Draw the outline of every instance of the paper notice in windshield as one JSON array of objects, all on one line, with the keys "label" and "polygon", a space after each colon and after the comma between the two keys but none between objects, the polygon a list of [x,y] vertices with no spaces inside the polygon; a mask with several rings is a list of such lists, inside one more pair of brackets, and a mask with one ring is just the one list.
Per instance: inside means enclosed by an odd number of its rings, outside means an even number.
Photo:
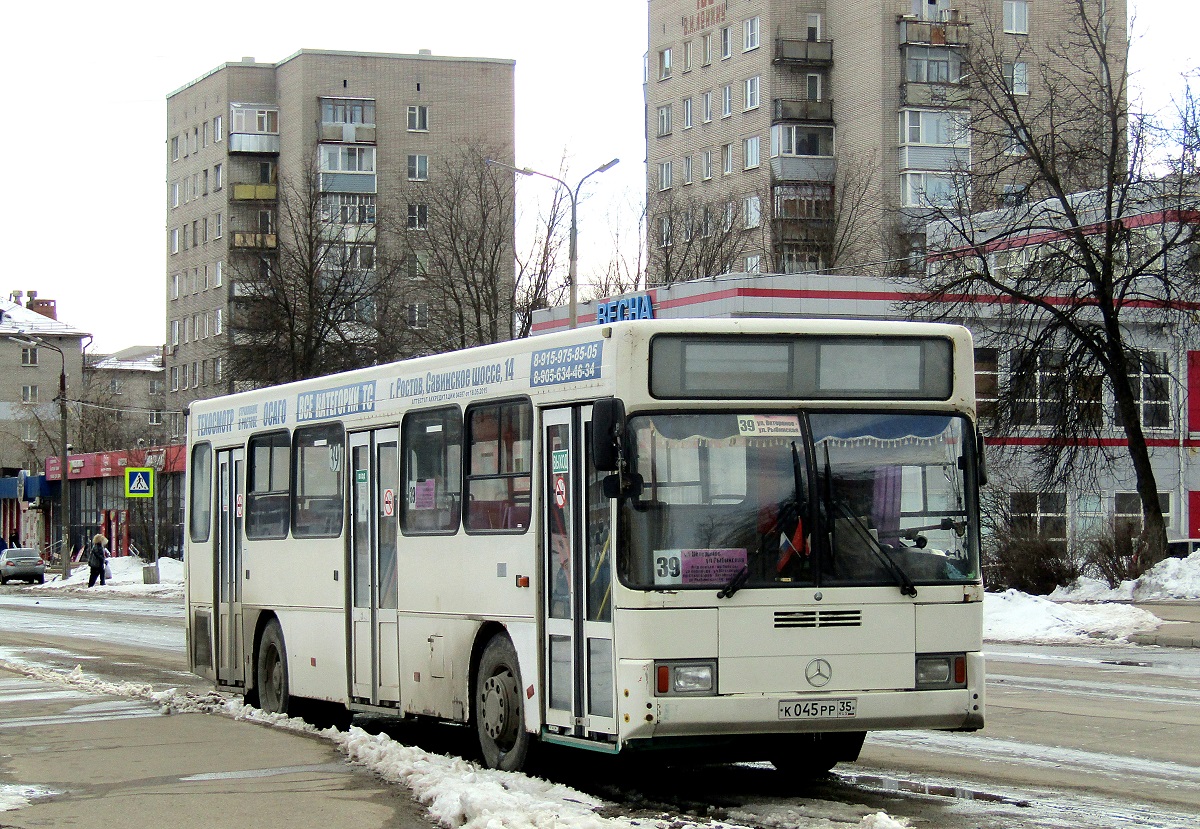
[{"label": "paper notice in windshield", "polygon": [[738,415],[738,427],[740,436],[756,436],[769,437],[774,436],[797,437],[801,435],[799,419],[798,415],[782,415],[752,414],[752,415]]},{"label": "paper notice in windshield", "polygon": [[654,553],[654,586],[687,585],[724,585],[747,566],[748,558],[746,548],[659,550]]}]

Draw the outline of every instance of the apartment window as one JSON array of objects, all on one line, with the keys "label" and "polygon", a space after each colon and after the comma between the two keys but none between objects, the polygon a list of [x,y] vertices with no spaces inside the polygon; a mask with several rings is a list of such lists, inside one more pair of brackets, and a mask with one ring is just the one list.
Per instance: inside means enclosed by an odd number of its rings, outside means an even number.
[{"label": "apartment window", "polygon": [[1028,34],[1028,0],[1004,0],[1003,7],[1003,28],[1006,33],[1023,34]]},{"label": "apartment window", "polygon": [[428,226],[428,209],[426,204],[412,204],[408,204],[407,223],[408,230],[427,230]]},{"label": "apartment window", "polygon": [[220,287],[223,283],[223,261],[216,261],[214,268],[214,287]]},{"label": "apartment window", "polygon": [[923,20],[934,21],[941,21],[946,19],[951,5],[951,0],[912,0],[912,12]]},{"label": "apartment window", "polygon": [[745,259],[744,269],[746,273],[753,274],[761,273],[761,255],[757,254],[747,255]]},{"label": "apartment window", "polygon": [[711,179],[713,173],[712,156],[712,150],[704,150],[701,154],[701,171],[702,179],[706,180]]},{"label": "apartment window", "polygon": [[[276,164],[272,161],[259,161],[257,164],[257,183],[267,185],[276,183]],[[342,160],[336,160],[331,153],[330,163],[342,164]]]},{"label": "apartment window", "polygon": [[743,198],[743,209],[744,225],[746,229],[758,227],[761,222],[761,208],[760,197],[756,195]]},{"label": "apartment window", "polygon": [[208,147],[211,139],[211,125],[209,121],[204,121],[202,129],[202,147]]},{"label": "apartment window", "polygon": [[751,110],[759,107],[760,103],[760,76],[755,76],[744,81],[744,110]]},{"label": "apartment window", "polygon": [[721,59],[727,59],[731,57],[733,49],[733,27],[725,27],[720,30],[720,35]]},{"label": "apartment window", "polygon": [[658,116],[658,136],[664,136],[672,133],[672,105],[665,105],[658,108],[657,112]]},{"label": "apartment window", "polygon": [[799,124],[780,124],[772,127],[772,142],[771,153],[773,157],[784,156],[809,156],[832,157],[834,153],[834,128]]},{"label": "apartment window", "polygon": [[375,101],[367,99],[322,98],[321,102],[322,122],[328,124],[352,124],[375,125]]},{"label": "apartment window", "polygon": [[180,249],[180,228],[172,228],[170,232],[170,251],[173,255],[179,253]]},{"label": "apartment window", "polygon": [[981,422],[991,421],[996,416],[999,392],[999,350],[994,348],[975,348],[974,353],[977,413]]},{"label": "apartment window", "polygon": [[418,155],[408,155],[407,160],[407,170],[408,180],[413,181],[423,181],[428,179],[428,155],[416,154]]},{"label": "apartment window", "polygon": [[376,219],[376,195],[370,194],[329,193],[322,196],[322,220],[343,224],[373,224]]},{"label": "apartment window", "polygon": [[1003,75],[1006,87],[1014,94],[1019,95],[1028,95],[1028,85],[1027,64],[1023,62],[1016,62],[1004,64],[1003,69]]},{"label": "apartment window", "polygon": [[177,161],[180,157],[180,141],[178,135],[171,138],[170,146],[171,144],[171,153],[172,161]]},{"label": "apartment window", "polygon": [[806,37],[808,41],[813,42],[819,41],[821,37],[822,17],[820,13],[808,13],[806,19]]},{"label": "apartment window", "polygon": [[153,426],[161,426],[163,423],[163,410],[151,410],[148,415],[148,425]]},{"label": "apartment window", "polygon": [[24,367],[38,367],[38,348],[35,346],[24,346],[21,352],[21,365]]},{"label": "apartment window", "polygon": [[693,183],[693,171],[692,156],[687,156],[683,158],[683,185],[689,185]]},{"label": "apartment window", "polygon": [[[1114,496],[1114,528],[1117,535],[1122,538],[1134,539],[1141,535],[1143,524],[1141,497],[1137,492],[1116,492]],[[1158,496],[1160,510],[1162,511],[1165,525],[1169,528],[1172,523],[1170,505],[1170,493],[1160,492]]]},{"label": "apartment window", "polygon": [[[375,148],[366,146],[323,145],[321,156],[323,172],[374,172]],[[267,170],[260,169],[260,179],[264,173],[273,178],[275,173],[273,165]]]},{"label": "apartment window", "polygon": [[1022,350],[1012,353],[1010,360],[1010,376],[1014,424],[1031,426],[1051,426],[1060,420],[1068,392],[1068,381],[1064,353],[1056,350],[1028,351]]},{"label": "apartment window", "polygon": [[668,215],[663,215],[658,218],[658,230],[659,228],[658,239],[660,248],[668,248],[671,244],[671,234],[672,228],[671,217]]},{"label": "apartment window", "polygon": [[685,41],[682,45],[682,55],[683,59],[682,72],[688,72],[692,70],[691,61],[691,48],[692,44],[691,41]]},{"label": "apartment window", "polygon": [[213,382],[218,383],[222,381],[223,375],[223,358],[219,357],[213,359]]},{"label": "apartment window", "polygon": [[724,144],[721,149],[722,157],[722,166],[723,174],[728,175],[733,173],[733,144]]},{"label": "apartment window", "polygon": [[199,137],[199,126],[193,128],[191,138],[191,152],[194,153],[198,152],[200,144]]},{"label": "apartment window", "polygon": [[732,113],[732,85],[726,85],[722,91],[722,117],[730,117]]},{"label": "apartment window", "polygon": [[206,243],[209,241],[210,225],[210,221],[209,217],[205,217],[202,221],[203,233],[203,242]]},{"label": "apartment window", "polygon": [[704,122],[708,123],[713,120],[712,93],[711,91],[707,91],[702,94],[702,117]]},{"label": "apartment window", "polygon": [[176,319],[171,321],[171,344],[177,347],[180,343],[180,320]]},{"label": "apartment window", "polygon": [[672,52],[671,48],[666,48],[658,52],[659,80],[665,80],[671,76],[672,68],[671,62],[672,56]]},{"label": "apartment window", "polygon": [[703,66],[711,65],[712,60],[712,38],[711,34],[703,34],[701,40],[701,57]]},{"label": "apartment window", "polygon": [[22,385],[22,403],[27,404],[37,404],[39,401],[39,388],[37,384]]},{"label": "apartment window", "polygon": [[903,207],[945,207],[954,206],[958,194],[955,178],[952,173],[914,171],[901,174]]},{"label": "apartment window", "polygon": [[121,380],[117,378],[109,379],[108,390],[111,394],[123,394],[123,389]]},{"label": "apartment window", "polygon": [[1065,550],[1067,538],[1067,518],[1066,497],[1064,493],[1047,493],[1015,492],[1010,495],[1010,505],[1014,531],[1019,535],[1030,538],[1037,538],[1048,543],[1057,548]]},{"label": "apartment window", "polygon": [[760,46],[760,18],[757,16],[743,21],[743,51],[748,51],[756,49]]},{"label": "apartment window", "polygon": [[173,209],[180,205],[180,196],[181,192],[180,183],[178,181],[171,183],[171,205]]},{"label": "apartment window", "polygon": [[822,98],[821,94],[822,78],[820,74],[815,73],[811,73],[806,76],[806,96],[808,101],[820,101]]},{"label": "apartment window", "polygon": [[179,371],[177,366],[173,366],[169,369],[170,383],[171,391],[179,391]]},{"label": "apartment window", "polygon": [[193,220],[191,230],[191,244],[193,248],[200,243],[200,220]]},{"label": "apartment window", "polygon": [[223,328],[223,309],[216,309],[214,313],[214,335],[218,335],[222,334]]},{"label": "apartment window", "polygon": [[832,186],[825,184],[794,184],[775,187],[775,201],[774,216],[781,219],[799,220],[827,218],[832,215]]},{"label": "apartment window", "polygon": [[163,380],[159,378],[149,380],[148,385],[148,393],[151,395],[162,395],[165,391],[165,384]]},{"label": "apartment window", "polygon": [[202,195],[207,195],[209,191],[209,176],[210,172],[207,168],[202,171],[202,187],[201,191]]},{"label": "apartment window", "polygon": [[[1170,427],[1170,378],[1166,352],[1148,351],[1128,359],[1126,367],[1133,389],[1135,402],[1143,427],[1150,429],[1162,429]],[[1115,426],[1121,427],[1123,422],[1119,412],[1114,407],[1113,420]]]},{"label": "apartment window", "polygon": [[900,143],[963,147],[968,146],[968,131],[966,127],[970,112],[945,110],[920,110],[910,109],[900,111]]},{"label": "apartment window", "polygon": [[219,115],[213,118],[213,132],[214,142],[218,142],[222,141],[224,137],[223,120],[222,116]]},{"label": "apartment window", "polygon": [[750,169],[760,167],[760,140],[758,136],[752,136],[743,140],[743,151],[744,169]]},{"label": "apartment window", "polygon": [[961,63],[958,54],[948,47],[907,46],[905,50],[906,58],[906,81],[916,83],[958,83]]},{"label": "apartment window", "polygon": [[1005,149],[1005,154],[1013,156],[1022,156],[1028,154],[1028,148],[1030,144],[1030,140],[1027,130],[1023,127],[1015,127],[1010,130]]},{"label": "apartment window", "polygon": [[214,190],[217,191],[221,190],[223,186],[223,164],[219,163],[214,165],[213,171],[214,185]]},{"label": "apartment window", "polygon": [[233,111],[232,131],[236,133],[253,133],[278,134],[278,110],[273,109],[238,106]]},{"label": "apartment window", "polygon": [[683,129],[691,129],[693,126],[693,102],[691,98],[683,100],[682,104],[683,120]]},{"label": "apartment window", "polygon": [[193,361],[191,365],[191,386],[195,388],[199,387],[199,365],[198,361]]},{"label": "apartment window", "polygon": [[734,201],[729,201],[724,204],[723,221],[722,226],[724,232],[728,233],[733,228],[737,210],[736,205]]},{"label": "apartment window", "polygon": [[223,235],[222,214],[218,212],[215,215],[215,219],[214,238],[220,239]]},{"label": "apartment window", "polygon": [[428,105],[410,105],[407,109],[407,129],[410,131],[428,131],[429,127],[428,109]]},{"label": "apartment window", "polygon": [[659,164],[659,191],[670,189],[672,185],[672,161],[666,161]]}]

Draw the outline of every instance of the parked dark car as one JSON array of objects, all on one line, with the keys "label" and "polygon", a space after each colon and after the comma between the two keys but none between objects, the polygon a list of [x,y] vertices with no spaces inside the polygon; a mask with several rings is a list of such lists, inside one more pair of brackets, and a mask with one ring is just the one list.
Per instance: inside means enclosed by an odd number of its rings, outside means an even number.
[{"label": "parked dark car", "polygon": [[13,547],[0,552],[0,584],[6,584],[13,579],[25,580],[31,583],[44,583],[45,575],[45,564],[37,550],[31,548]]}]

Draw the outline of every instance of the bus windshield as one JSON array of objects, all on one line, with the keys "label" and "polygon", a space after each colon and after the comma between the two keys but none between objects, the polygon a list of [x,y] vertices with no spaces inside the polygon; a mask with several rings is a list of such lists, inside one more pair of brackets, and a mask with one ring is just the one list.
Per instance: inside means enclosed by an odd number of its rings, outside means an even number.
[{"label": "bus windshield", "polygon": [[862,412],[847,413],[704,413],[635,415],[629,419],[628,467],[641,485],[620,504],[621,578],[628,586],[645,589],[814,586],[897,585],[907,592],[915,584],[959,583],[978,580],[978,528],[971,519],[975,503],[973,443],[967,421],[957,415]]}]

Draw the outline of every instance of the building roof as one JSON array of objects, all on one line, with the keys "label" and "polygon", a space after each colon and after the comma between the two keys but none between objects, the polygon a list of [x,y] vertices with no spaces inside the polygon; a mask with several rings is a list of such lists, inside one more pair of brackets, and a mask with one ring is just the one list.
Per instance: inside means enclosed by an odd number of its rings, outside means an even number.
[{"label": "building roof", "polygon": [[110,355],[95,355],[89,362],[89,369],[94,370],[122,370],[126,371],[163,372],[162,346],[134,346],[122,350]]},{"label": "building roof", "polygon": [[19,335],[81,337],[90,336],[88,332],[61,321],[48,318],[17,303],[6,300],[0,300],[0,335]]}]

